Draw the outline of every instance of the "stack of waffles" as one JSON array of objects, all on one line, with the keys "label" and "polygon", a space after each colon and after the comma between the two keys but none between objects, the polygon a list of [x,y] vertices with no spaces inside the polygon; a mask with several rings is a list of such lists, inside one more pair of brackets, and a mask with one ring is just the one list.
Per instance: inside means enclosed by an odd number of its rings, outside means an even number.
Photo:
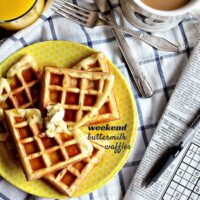
[{"label": "stack of waffles", "polygon": [[87,138],[87,134],[82,132],[80,128],[87,125],[103,123],[119,119],[120,117],[117,107],[113,88],[114,82],[114,77],[110,71],[109,62],[102,53],[96,53],[91,56],[80,61],[74,68],[44,67],[42,74],[34,58],[29,55],[23,56],[12,65],[7,73],[5,78],[0,78],[0,141],[7,141],[12,138],[17,150],[26,179],[30,181],[38,179],[42,179],[49,183],[60,192],[71,197],[78,189],[85,178],[102,159],[105,152],[104,146],[101,142],[89,141]]}]

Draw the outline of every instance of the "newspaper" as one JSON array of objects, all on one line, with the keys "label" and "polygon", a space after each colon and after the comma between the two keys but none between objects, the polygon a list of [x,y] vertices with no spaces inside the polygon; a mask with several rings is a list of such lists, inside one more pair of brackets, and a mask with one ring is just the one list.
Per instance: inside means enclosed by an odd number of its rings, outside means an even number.
[{"label": "newspaper", "polygon": [[192,140],[173,163],[167,169],[158,180],[158,181],[148,188],[143,188],[143,182],[151,169],[155,164],[161,154],[169,147],[176,143],[176,142],[184,133],[194,117],[200,109],[200,42],[196,46],[178,82],[176,87],[164,112],[152,138],[148,147],[124,198],[124,200],[158,200],[163,199],[167,200],[174,199],[174,200],[200,199],[200,135],[200,131],[197,130]]}]

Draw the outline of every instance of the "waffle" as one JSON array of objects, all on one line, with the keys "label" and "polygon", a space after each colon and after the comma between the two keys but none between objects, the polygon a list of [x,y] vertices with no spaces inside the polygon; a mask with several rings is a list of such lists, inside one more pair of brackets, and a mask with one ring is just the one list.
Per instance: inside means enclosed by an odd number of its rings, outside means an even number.
[{"label": "waffle", "polygon": [[4,120],[4,115],[3,111],[4,112],[3,108],[5,109],[7,107],[4,103],[5,100],[7,99],[8,95],[7,95],[10,91],[10,87],[8,82],[7,79],[1,78],[0,79],[0,141],[7,141],[9,137],[9,133],[7,129],[6,124]]},{"label": "waffle", "polygon": [[25,55],[18,61],[14,64],[12,65],[10,69],[7,73],[6,75],[10,86],[10,90],[12,90],[8,93],[8,97],[5,102],[4,100],[3,106],[4,104],[3,108],[7,109],[8,106],[9,110],[11,108],[22,108],[37,107],[37,105],[39,98],[39,82],[40,74],[38,66],[34,58],[29,55]]},{"label": "waffle", "polygon": [[81,126],[87,123],[98,111],[102,106],[106,100],[109,94],[113,87],[114,81],[114,76],[110,74],[101,72],[88,72],[77,70],[65,68],[45,67],[43,74],[43,80],[41,94],[41,109],[44,110],[48,105],[60,103],[65,110],[65,114],[64,119],[68,126],[72,128]]},{"label": "waffle", "polygon": [[3,116],[3,110],[0,109],[0,141],[7,141],[9,137],[9,133],[5,122],[3,119],[4,119]]},{"label": "waffle", "polygon": [[76,162],[91,155],[93,148],[91,144],[87,139],[85,135],[79,130],[75,130],[71,134],[63,132],[56,133],[53,139],[46,136],[44,126],[44,121],[41,116],[41,112],[37,109],[14,109],[5,111],[7,121],[14,139],[15,144],[27,179],[28,181],[40,178],[49,173],[56,171],[65,167],[69,164]]},{"label": "waffle", "polygon": [[[2,126],[3,122],[3,110],[5,110],[15,108],[24,108],[35,107],[37,103],[38,105],[39,95],[39,80],[40,76],[39,69],[35,60],[29,55],[25,55],[19,59],[13,64],[9,70],[6,75],[8,79],[2,78],[0,78],[0,123]],[[4,132],[6,131],[5,127],[1,126],[0,131],[0,141],[7,139],[9,134]]]},{"label": "waffle", "polygon": [[65,168],[61,170],[45,176],[44,179],[52,185],[61,192],[66,195],[70,197],[71,197],[78,188],[85,178],[93,169],[100,161],[105,151],[104,147],[103,147],[99,144],[92,142],[91,142],[93,146],[93,152],[91,157],[87,158],[70,165]]},{"label": "waffle", "polygon": [[86,57],[86,58],[82,60],[73,67],[75,69],[88,71],[97,72],[105,72],[109,73],[110,71],[110,65],[109,61],[103,53],[99,52],[96,53],[91,55],[92,56]]},{"label": "waffle", "polygon": [[[86,125],[92,125],[92,124],[108,122],[114,120],[116,120],[120,118],[120,116],[118,108],[115,97],[114,90],[109,94],[109,96],[104,104],[95,116],[88,121]],[[110,71],[110,64],[108,60],[104,54],[99,52],[98,52],[84,59],[77,64],[74,68],[75,69],[88,71],[95,72],[104,72],[109,73]]]}]

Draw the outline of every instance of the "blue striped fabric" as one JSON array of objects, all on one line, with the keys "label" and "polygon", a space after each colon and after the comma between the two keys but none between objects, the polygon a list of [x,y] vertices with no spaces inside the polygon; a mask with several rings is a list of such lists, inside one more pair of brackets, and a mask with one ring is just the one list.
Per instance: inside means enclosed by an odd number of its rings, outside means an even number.
[{"label": "blue striped fabric", "polygon": [[[134,85],[132,84],[125,66],[123,58],[110,28],[106,27],[96,27],[92,29],[87,28],[74,23],[57,15],[49,16],[53,13],[47,10],[43,14],[35,25],[12,36],[6,40],[0,42],[0,62],[17,50],[21,48],[39,41],[56,40],[69,40],[81,43],[100,51],[102,51],[117,65],[129,84],[133,93],[136,103],[138,114],[138,132],[134,149],[131,154],[127,162],[121,171],[116,175],[114,179],[109,182],[103,187],[91,193],[72,200],[121,200],[125,194],[132,177],[139,164],[143,154],[156,127],[159,119],[172,93],[177,81],[190,54],[199,36],[200,26],[200,21],[193,16],[188,16],[176,27],[172,30],[161,33],[157,33],[156,35],[164,37],[173,42],[178,44],[181,48],[180,52],[176,53],[158,51],[144,43],[138,41],[125,33],[125,37],[140,65],[144,69],[151,79],[155,90],[154,96],[148,99],[143,99],[139,98],[138,93]],[[12,186],[0,176],[0,200],[45,200],[45,199],[33,196],[25,193]],[[117,0],[112,0],[112,6],[115,11],[117,17],[123,16]],[[121,25],[131,26],[124,18],[120,20]],[[73,0],[73,4],[78,2]]]}]

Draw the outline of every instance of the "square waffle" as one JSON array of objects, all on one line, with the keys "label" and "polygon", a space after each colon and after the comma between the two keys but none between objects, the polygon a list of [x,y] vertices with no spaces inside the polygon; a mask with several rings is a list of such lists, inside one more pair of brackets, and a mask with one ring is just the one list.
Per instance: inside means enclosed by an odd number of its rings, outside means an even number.
[{"label": "square waffle", "polygon": [[45,67],[43,74],[43,80],[41,94],[41,109],[44,110],[48,105],[60,103],[65,110],[65,115],[63,120],[66,122],[69,127],[79,127],[87,123],[98,111],[102,107],[106,100],[108,96],[112,90],[114,82],[114,76],[110,74],[101,72],[89,72],[65,68]]},{"label": "square waffle", "polygon": [[63,169],[59,171],[47,175],[43,178],[47,181],[57,189],[64,194],[70,197],[71,197],[78,188],[85,178],[101,160],[105,151],[105,148],[99,144],[91,141],[91,142],[93,146],[93,150],[92,155],[88,158],[86,158],[70,165]]},{"label": "square waffle", "polygon": [[9,137],[9,133],[5,122],[3,119],[4,119],[3,116],[3,110],[0,109],[0,141],[7,141]]},{"label": "square waffle", "polygon": [[[100,109],[96,115],[88,121],[86,125],[92,125],[92,124],[108,122],[114,120],[116,120],[120,118],[120,116],[114,92],[114,88],[111,93],[109,95],[103,106]],[[100,52],[98,52],[84,59],[77,64],[74,68],[75,69],[88,71],[95,72],[104,72],[109,73],[110,71],[110,64],[108,60],[104,54]]]},{"label": "square waffle", "polygon": [[3,80],[3,87],[2,91],[0,88],[0,95],[3,95],[3,98],[0,99],[0,104],[2,109],[22,108],[35,107],[39,99],[39,82],[40,74],[38,66],[35,60],[32,56],[28,55],[26,55],[22,57],[14,64],[13,64],[9,70],[6,75],[7,77],[8,78]]},{"label": "square waffle", "polygon": [[28,181],[40,178],[45,175],[52,172],[63,168],[69,164],[76,162],[91,155],[93,149],[91,143],[87,139],[85,135],[79,130],[75,130],[71,134],[64,132],[56,133],[54,138],[50,138],[46,136],[45,132],[44,124],[43,120],[41,116],[41,112],[37,109],[14,109],[5,111],[7,121],[14,139],[17,150],[27,179]]},{"label": "square waffle", "polygon": [[4,103],[8,96],[7,94],[10,92],[10,87],[8,82],[7,79],[1,78],[0,79],[0,141],[7,141],[9,137],[9,133],[4,120],[4,109],[9,109],[9,107],[5,104]]},{"label": "square waffle", "polygon": [[[36,104],[38,104],[39,96],[39,82],[40,74],[38,66],[34,58],[29,55],[25,55],[19,59],[13,64],[9,70],[6,75],[8,79],[2,78],[0,78],[0,116],[0,123],[2,126],[3,122],[3,110],[6,110],[14,108],[24,108],[35,107]],[[5,133],[5,124],[3,129],[1,125],[0,132],[0,141],[4,140],[8,138],[8,133]]]}]

